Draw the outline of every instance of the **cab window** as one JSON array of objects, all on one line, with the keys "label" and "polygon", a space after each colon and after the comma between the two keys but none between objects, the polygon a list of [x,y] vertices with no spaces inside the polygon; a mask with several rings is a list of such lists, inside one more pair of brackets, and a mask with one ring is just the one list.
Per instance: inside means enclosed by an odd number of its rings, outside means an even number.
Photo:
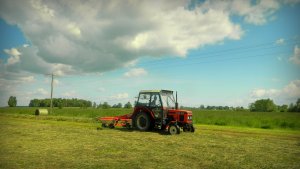
[{"label": "cab window", "polygon": [[139,95],[139,98],[137,104],[139,106],[149,106],[150,98],[150,93],[148,94],[143,94],[143,93]]},{"label": "cab window", "polygon": [[161,102],[159,94],[152,94],[151,98],[150,107],[161,107]]}]

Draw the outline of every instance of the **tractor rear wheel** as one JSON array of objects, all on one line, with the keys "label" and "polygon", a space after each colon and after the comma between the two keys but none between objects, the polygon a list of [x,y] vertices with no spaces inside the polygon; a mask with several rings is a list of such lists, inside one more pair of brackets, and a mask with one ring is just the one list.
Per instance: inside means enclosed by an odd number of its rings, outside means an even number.
[{"label": "tractor rear wheel", "polygon": [[138,114],[137,114],[135,118],[135,126],[138,130],[142,131],[146,131],[150,129],[151,123],[150,125],[151,121],[150,118],[146,113],[142,112]]},{"label": "tractor rear wheel", "polygon": [[180,129],[178,125],[170,125],[168,131],[170,135],[180,134]]}]

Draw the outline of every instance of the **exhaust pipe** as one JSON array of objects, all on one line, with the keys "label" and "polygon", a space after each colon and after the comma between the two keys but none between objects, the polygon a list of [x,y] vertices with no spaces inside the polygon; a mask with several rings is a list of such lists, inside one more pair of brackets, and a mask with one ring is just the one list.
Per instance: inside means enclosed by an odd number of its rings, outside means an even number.
[{"label": "exhaust pipe", "polygon": [[177,90],[176,92],[176,96],[175,109],[178,109],[178,105],[177,96]]}]

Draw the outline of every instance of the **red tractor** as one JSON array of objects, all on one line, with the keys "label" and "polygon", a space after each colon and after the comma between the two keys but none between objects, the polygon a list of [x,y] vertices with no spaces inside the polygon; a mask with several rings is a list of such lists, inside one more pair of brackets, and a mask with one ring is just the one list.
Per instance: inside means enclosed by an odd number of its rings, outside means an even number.
[{"label": "red tractor", "polygon": [[180,134],[180,128],[182,128],[184,132],[188,131],[193,133],[195,130],[192,120],[192,112],[187,110],[182,110],[178,109],[177,96],[176,92],[176,101],[174,97],[173,91],[167,90],[141,90],[133,112],[133,113],[120,116],[110,117],[102,117],[98,118],[101,122],[103,127],[113,128],[116,126],[120,126],[130,128],[134,128],[141,131],[146,131],[154,129],[164,130],[168,130],[169,134]]}]

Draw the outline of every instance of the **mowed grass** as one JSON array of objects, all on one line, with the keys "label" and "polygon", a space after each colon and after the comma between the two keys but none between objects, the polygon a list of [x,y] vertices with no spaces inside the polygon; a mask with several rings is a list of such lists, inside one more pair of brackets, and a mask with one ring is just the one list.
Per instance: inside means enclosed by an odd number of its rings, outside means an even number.
[{"label": "mowed grass", "polygon": [[[238,111],[224,111],[220,110],[218,111],[206,110],[192,109],[193,113],[193,122],[197,124],[203,124],[225,126],[230,126],[249,127],[253,128],[274,129],[300,130],[300,113],[282,112],[260,112]],[[55,108],[54,109],[53,113],[46,118],[61,120],[64,121],[93,121],[91,120],[97,117],[122,115],[130,113],[134,110],[130,109],[116,108],[105,109],[83,108],[65,108],[61,109]],[[33,115],[37,108],[21,107],[14,108],[0,108],[0,113],[6,114],[21,115]]]},{"label": "mowed grass", "polygon": [[196,125],[196,133],[181,133],[180,135],[172,136],[157,132],[144,132],[122,129],[96,129],[101,124],[95,123],[88,123],[68,121],[44,120],[43,117],[27,118],[21,118],[14,115],[0,114],[0,168],[10,169],[27,168],[101,168],[217,168],[300,168],[300,132],[293,130],[269,130],[220,126]]}]

